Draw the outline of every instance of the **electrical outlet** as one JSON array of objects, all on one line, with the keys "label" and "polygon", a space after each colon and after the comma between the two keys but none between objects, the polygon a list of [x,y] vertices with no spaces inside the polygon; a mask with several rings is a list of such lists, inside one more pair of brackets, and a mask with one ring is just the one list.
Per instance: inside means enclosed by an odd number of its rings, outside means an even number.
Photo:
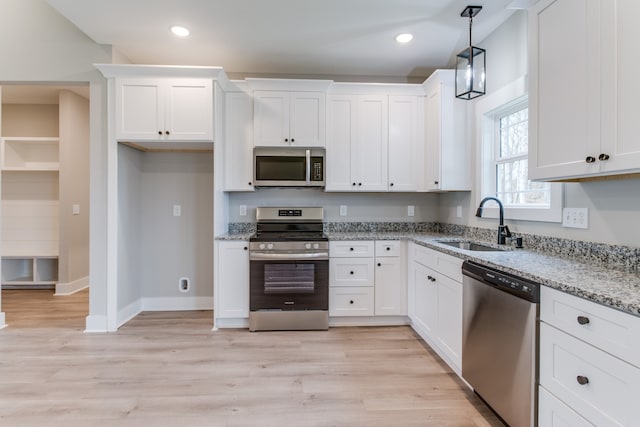
[{"label": "electrical outlet", "polygon": [[173,205],[173,215],[174,217],[178,217],[181,216],[181,205]]},{"label": "electrical outlet", "polygon": [[347,216],[347,206],[345,205],[340,205],[339,211],[339,215],[343,217]]},{"label": "electrical outlet", "polygon": [[462,218],[462,207],[463,206],[460,205],[456,206],[456,218]]},{"label": "electrical outlet", "polygon": [[414,217],[415,215],[415,206],[411,205],[408,205],[407,211],[407,215],[410,217]]},{"label": "electrical outlet", "polygon": [[563,208],[562,223],[562,227],[573,228],[588,229],[588,208]]},{"label": "electrical outlet", "polygon": [[179,286],[179,291],[184,293],[189,291],[190,289],[190,279],[187,277],[182,277],[179,279],[178,288]]},{"label": "electrical outlet", "polygon": [[239,208],[239,215],[242,216],[246,216],[247,214],[247,206],[245,205],[240,205]]},{"label": "electrical outlet", "polygon": [[80,205],[78,204],[73,204],[72,207],[72,215],[79,215],[80,213]]}]

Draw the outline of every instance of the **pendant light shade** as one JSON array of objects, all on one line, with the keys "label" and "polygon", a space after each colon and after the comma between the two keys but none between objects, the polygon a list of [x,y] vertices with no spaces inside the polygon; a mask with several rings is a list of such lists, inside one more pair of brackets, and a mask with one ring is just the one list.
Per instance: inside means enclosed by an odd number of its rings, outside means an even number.
[{"label": "pendant light shade", "polygon": [[467,6],[461,13],[461,17],[469,17],[469,47],[460,52],[457,56],[456,60],[455,83],[455,92],[457,98],[469,100],[486,94],[486,51],[478,47],[472,46],[472,25],[473,17],[481,11],[483,6]]}]

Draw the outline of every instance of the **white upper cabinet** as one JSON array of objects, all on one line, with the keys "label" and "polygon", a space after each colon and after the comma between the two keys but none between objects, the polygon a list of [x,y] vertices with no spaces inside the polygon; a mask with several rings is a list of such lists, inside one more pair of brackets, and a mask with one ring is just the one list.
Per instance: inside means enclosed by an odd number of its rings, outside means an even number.
[{"label": "white upper cabinet", "polygon": [[254,146],[282,146],[321,147],[325,146],[326,103],[326,94],[319,92],[258,91],[254,91]]},{"label": "white upper cabinet", "polygon": [[253,100],[250,95],[242,92],[230,92],[225,95],[225,140],[224,144],[225,172],[224,191],[253,191],[253,129],[252,125],[253,115]]},{"label": "white upper cabinet", "polygon": [[634,121],[640,113],[637,100],[640,95],[640,88],[635,83],[635,71],[640,65],[640,59],[634,52],[640,33],[634,18],[640,14],[640,3],[633,0],[604,1],[600,0],[544,0],[535,5],[529,12],[530,89],[529,172],[531,180],[557,180],[626,173],[637,173],[640,169],[640,140],[635,135]]},{"label": "white upper cabinet", "polygon": [[387,191],[388,111],[388,97],[380,95],[329,95],[328,100],[328,123],[326,191]]},{"label": "white upper cabinet", "polygon": [[415,96],[389,96],[388,151],[388,191],[395,191],[412,192],[418,189],[420,166],[422,131],[423,123],[420,119],[423,114],[423,98]]},{"label": "white upper cabinet", "polygon": [[120,141],[213,141],[213,95],[212,80],[202,79],[177,79],[124,78],[116,80],[116,139]]},{"label": "white upper cabinet", "polygon": [[424,162],[425,166],[423,186],[425,191],[465,191],[471,189],[470,160],[470,150],[469,139],[466,134],[466,126],[465,101],[456,99],[454,92],[454,70],[437,70],[423,84],[426,93],[424,130],[425,134],[425,155]]}]

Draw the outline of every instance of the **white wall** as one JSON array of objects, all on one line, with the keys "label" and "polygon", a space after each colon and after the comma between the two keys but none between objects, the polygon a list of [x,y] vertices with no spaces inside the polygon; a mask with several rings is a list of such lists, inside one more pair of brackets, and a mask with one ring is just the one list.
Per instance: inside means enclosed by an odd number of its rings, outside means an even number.
[{"label": "white wall", "polygon": [[[59,206],[60,210],[59,261],[59,283],[58,290],[68,284],[71,288],[88,284],[90,250],[89,239],[89,119],[89,100],[67,90],[59,93],[60,166],[59,177],[60,192]],[[73,205],[79,205],[79,214],[73,214],[72,209]]]},{"label": "white wall", "polygon": [[[640,243],[640,228],[636,226],[640,211],[640,179],[635,179],[577,183],[564,183],[564,207],[589,207],[589,229],[585,230],[564,228],[558,223],[533,222],[529,221],[506,221],[512,231],[567,238],[578,240],[599,242],[637,247]],[[476,44],[487,50],[487,82],[488,92],[494,91],[527,73],[527,21],[525,12],[516,12],[510,19],[485,40]],[[478,201],[477,188],[470,193],[458,193],[444,194],[440,196],[440,218],[443,222],[467,225],[477,227],[497,229],[497,221],[493,219],[479,219],[474,216]],[[463,206],[463,215],[461,219],[455,217],[456,206]],[[474,117],[473,102],[469,102],[470,118]],[[479,141],[474,141],[474,154],[478,151]],[[470,125],[475,126],[472,118]],[[475,158],[472,165],[476,168]]]},{"label": "white wall", "polygon": [[[257,190],[251,193],[232,193],[229,198],[229,222],[255,222],[255,208],[259,206],[324,206],[325,221],[332,222],[426,222],[438,220],[438,194],[414,193],[326,193],[320,190],[304,189],[289,189],[268,188]],[[415,217],[407,217],[407,205],[415,205]],[[346,217],[339,216],[339,205],[346,205],[348,213]],[[239,216],[239,205],[247,205],[247,216]]]}]

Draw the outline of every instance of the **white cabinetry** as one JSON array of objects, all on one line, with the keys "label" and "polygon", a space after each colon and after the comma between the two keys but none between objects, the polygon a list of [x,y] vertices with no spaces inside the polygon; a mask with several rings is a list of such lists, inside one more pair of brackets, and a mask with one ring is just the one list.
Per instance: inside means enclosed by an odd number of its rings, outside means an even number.
[{"label": "white cabinetry", "polygon": [[563,413],[562,417],[568,420],[566,425],[591,425],[604,426],[635,425],[640,414],[636,401],[640,393],[640,347],[637,338],[640,334],[640,318],[611,309],[543,286],[541,294],[540,361],[540,394],[543,398],[539,414],[540,420],[548,419],[550,412]]},{"label": "white cabinetry", "polygon": [[410,242],[409,249],[409,300],[411,304],[409,312],[413,327],[431,346],[456,372],[460,374],[461,360],[462,334],[462,274],[461,269],[463,260]]},{"label": "white cabinetry", "polygon": [[224,143],[225,173],[224,190],[229,191],[253,191],[253,129],[252,125],[253,117],[253,100],[250,95],[242,92],[230,92],[225,95],[225,139]]},{"label": "white cabinetry", "polygon": [[329,310],[330,316],[340,317],[375,316],[407,316],[406,264],[405,245],[402,241],[393,241],[346,241],[330,242],[330,281]]},{"label": "white cabinetry", "polygon": [[388,191],[409,192],[417,191],[420,177],[420,159],[422,151],[423,127],[424,123],[421,119],[424,113],[423,98],[416,96],[389,96],[388,153]]},{"label": "white cabinetry", "polygon": [[243,323],[248,324],[249,308],[249,259],[248,242],[242,241],[217,241],[216,271],[215,273],[216,283],[214,295],[216,326],[221,327],[227,326],[234,327],[247,326]]},{"label": "white cabinetry", "polygon": [[312,147],[323,147],[325,143],[326,107],[326,94],[318,92],[258,91],[254,91],[254,146],[289,146]]},{"label": "white cabinetry", "polygon": [[393,241],[375,241],[375,316],[385,315],[402,316],[407,316],[407,296],[406,273],[406,258],[404,255],[406,244],[398,240]]},{"label": "white cabinetry", "polygon": [[462,191],[471,189],[470,162],[470,149],[469,140],[466,136],[465,101],[457,100],[454,95],[454,70],[436,70],[423,84],[426,93],[425,108],[425,169],[424,186],[427,191]]},{"label": "white cabinetry", "polygon": [[387,191],[388,161],[388,97],[380,95],[329,95],[328,100],[328,131],[326,191]]},{"label": "white cabinetry", "polygon": [[[529,125],[529,173],[532,180],[558,180],[640,172],[640,141],[637,137],[635,122],[638,116],[637,100],[640,95],[640,88],[636,83],[636,71],[640,65],[640,59],[635,53],[635,46],[640,35],[640,30],[635,21],[640,12],[640,3],[633,0],[604,1],[600,0],[545,0],[536,4],[529,12],[530,68]],[[571,52],[571,67],[565,67],[567,52]]]},{"label": "white cabinetry", "polygon": [[116,78],[115,84],[116,88],[116,139],[120,141],[179,141],[183,142],[198,141],[213,141],[213,95],[212,80],[203,79],[127,78]]}]

